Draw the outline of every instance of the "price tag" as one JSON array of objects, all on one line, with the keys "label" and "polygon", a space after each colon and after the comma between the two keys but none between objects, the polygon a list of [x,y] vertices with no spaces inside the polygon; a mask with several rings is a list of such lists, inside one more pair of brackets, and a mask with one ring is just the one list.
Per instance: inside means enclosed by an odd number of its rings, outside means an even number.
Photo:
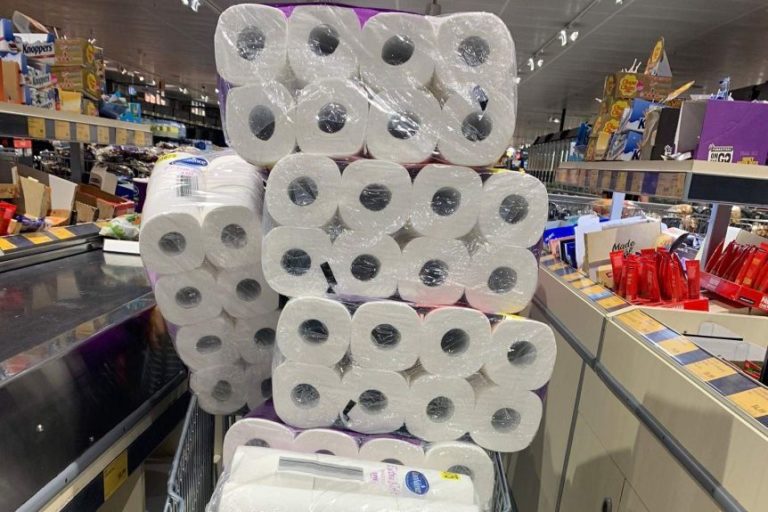
[{"label": "price tag", "polygon": [[591,280],[586,278],[582,278],[570,282],[571,285],[575,288],[579,289],[592,286],[596,284]]},{"label": "price tag", "polygon": [[71,134],[70,123],[67,121],[60,121],[58,120],[54,122],[54,139],[62,141],[69,141],[71,138]]},{"label": "price tag", "polygon": [[685,367],[702,380],[706,382],[735,374],[736,370],[727,364],[714,357],[686,365]]},{"label": "price tag", "polygon": [[768,415],[768,390],[761,388],[756,388],[731,395],[728,398],[730,399],[746,411],[753,417],[757,418]]},{"label": "price tag", "polygon": [[548,267],[552,272],[566,268],[568,266],[566,263],[562,262],[558,262]]},{"label": "price tag", "polygon": [[8,240],[8,239],[4,237],[0,237],[0,251],[5,251],[12,250],[16,248],[16,245],[15,245]]},{"label": "price tag", "polygon": [[119,455],[104,469],[103,474],[104,499],[105,501],[111,497],[128,478],[128,462],[127,451],[124,451]]},{"label": "price tag", "polygon": [[31,233],[23,236],[28,240],[33,244],[37,245],[53,241],[49,237],[42,233]]},{"label": "price tag", "polygon": [[137,131],[135,132],[134,133],[134,142],[136,146],[147,146],[146,135],[148,135],[144,132]]},{"label": "price tag", "polygon": [[109,128],[105,126],[97,126],[97,143],[100,144],[106,144],[104,145],[110,144],[110,137]]},{"label": "price tag", "polygon": [[571,282],[584,277],[584,276],[585,275],[580,272],[571,272],[573,273],[566,274],[562,276],[562,279],[566,281],[567,282]]},{"label": "price tag", "polygon": [[45,119],[30,117],[28,120],[28,135],[33,138],[42,139],[46,139],[45,123]]},{"label": "price tag", "polygon": [[116,145],[127,145],[128,143],[128,133],[126,129],[122,128],[117,128],[116,131],[116,139],[115,141]]},{"label": "price tag", "polygon": [[627,304],[621,297],[613,295],[613,296],[606,297],[597,301],[597,304],[606,309],[610,309],[619,306],[625,305]]},{"label": "price tag", "polygon": [[91,138],[90,133],[90,126],[82,123],[76,123],[76,140],[79,142],[90,142]]},{"label": "price tag", "polygon": [[667,353],[672,356],[676,356],[697,350],[698,346],[682,336],[662,341],[657,344],[660,347]]},{"label": "price tag", "polygon": [[64,227],[54,227],[49,230],[49,233],[61,240],[71,238],[75,236],[71,231]]},{"label": "price tag", "polygon": [[665,329],[663,325],[648,315],[640,311],[636,310],[621,315],[617,317],[621,322],[638,332],[644,335],[656,332]]}]

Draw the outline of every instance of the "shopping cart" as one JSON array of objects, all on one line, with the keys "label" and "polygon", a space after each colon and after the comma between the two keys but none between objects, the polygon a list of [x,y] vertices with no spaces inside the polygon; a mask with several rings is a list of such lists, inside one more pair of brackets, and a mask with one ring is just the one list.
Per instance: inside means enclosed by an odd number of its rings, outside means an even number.
[{"label": "shopping cart", "polygon": [[[197,399],[194,395],[189,404],[177,450],[173,462],[168,482],[168,493],[164,512],[203,512],[213,493],[216,483],[216,469],[214,463],[215,421],[214,416],[207,414],[198,407]],[[492,453],[495,469],[495,479],[494,500],[492,512],[518,512],[511,497],[500,453]],[[224,423],[231,424],[234,417],[228,417]]]}]

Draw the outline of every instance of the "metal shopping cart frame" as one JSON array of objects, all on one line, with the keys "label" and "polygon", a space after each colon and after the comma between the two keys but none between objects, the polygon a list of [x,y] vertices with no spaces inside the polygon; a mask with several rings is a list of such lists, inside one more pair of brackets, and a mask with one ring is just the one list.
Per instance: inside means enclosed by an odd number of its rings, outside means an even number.
[{"label": "metal shopping cart frame", "polygon": [[[197,397],[192,396],[185,418],[177,450],[175,454],[167,486],[168,492],[164,512],[203,512],[214,491],[217,479],[214,452],[216,436],[216,417],[206,413],[198,406]],[[501,454],[492,452],[495,469],[495,485],[492,512],[518,512],[510,492]],[[224,422],[226,426],[233,422],[234,417],[227,417]]]}]

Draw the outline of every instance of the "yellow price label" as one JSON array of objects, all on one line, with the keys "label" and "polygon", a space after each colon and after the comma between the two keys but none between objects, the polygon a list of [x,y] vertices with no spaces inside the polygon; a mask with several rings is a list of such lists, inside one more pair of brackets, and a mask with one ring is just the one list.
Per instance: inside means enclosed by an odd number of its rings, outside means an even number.
[{"label": "yellow price label", "polygon": [[635,310],[621,315],[616,318],[627,326],[642,334],[649,334],[661,330],[665,327],[660,323],[641,311]]},{"label": "yellow price label", "polygon": [[560,270],[565,268],[569,266],[565,263],[563,262],[559,262],[555,264],[554,264],[549,267],[548,266],[549,270],[554,271]]},{"label": "yellow price label", "polygon": [[26,239],[35,245],[51,242],[53,240],[43,233],[32,233],[24,235]]},{"label": "yellow price label", "polygon": [[591,280],[586,278],[582,278],[570,282],[571,285],[575,288],[579,289],[592,286],[596,284]]},{"label": "yellow price label", "polygon": [[459,474],[443,471],[439,473],[441,474],[440,475],[443,480],[458,480],[461,478]]},{"label": "yellow price label", "polygon": [[61,141],[66,141],[70,140],[71,136],[71,132],[70,123],[67,121],[60,121],[58,120],[54,122],[54,138]]},{"label": "yellow price label", "polygon": [[49,233],[56,237],[56,238],[61,240],[71,238],[76,235],[64,227],[54,227],[49,230]]},{"label": "yellow price label", "polygon": [[690,364],[684,366],[695,375],[706,382],[735,374],[736,370],[732,367],[717,358],[710,358]]},{"label": "yellow price label", "polygon": [[687,353],[698,349],[698,346],[682,336],[662,341],[657,344],[660,347],[668,354],[674,356]]},{"label": "yellow price label", "polygon": [[0,238],[0,251],[5,251],[12,250],[16,248],[16,245],[10,242],[7,238],[1,237]]},{"label": "yellow price label", "polygon": [[137,131],[135,132],[134,133],[134,141],[135,145],[139,146],[143,146],[147,145],[147,134],[144,132]]},{"label": "yellow price label", "polygon": [[573,273],[566,274],[562,276],[562,280],[563,279],[568,282],[575,281],[575,280],[583,278],[584,276],[585,275],[580,272],[571,272]]},{"label": "yellow price label", "polygon": [[38,118],[30,117],[27,122],[28,126],[28,134],[31,138],[35,138],[42,139],[46,138],[45,121],[44,119]]},{"label": "yellow price label", "polygon": [[550,254],[541,257],[540,260],[543,264],[543,262],[547,262],[555,259],[555,256]]},{"label": "yellow price label", "polygon": [[594,285],[582,289],[581,291],[585,294],[588,295],[593,295],[603,293],[607,291],[608,291],[605,287],[598,285]]},{"label": "yellow price label", "polygon": [[105,126],[97,126],[97,144],[110,144],[110,137],[109,128]]},{"label": "yellow price label", "polygon": [[128,132],[126,129],[122,128],[117,128],[116,131],[115,143],[118,145],[127,145],[128,143]]},{"label": "yellow price label", "polygon": [[91,140],[90,131],[90,126],[82,123],[76,123],[76,140],[79,142],[88,142]]},{"label": "yellow price label", "polygon": [[749,413],[753,417],[757,418],[768,415],[768,390],[761,388],[753,388],[755,389],[748,390],[731,395],[728,398],[734,402],[740,407]]},{"label": "yellow price label", "polygon": [[128,460],[127,451],[124,451],[119,455],[104,469],[103,474],[104,498],[105,501],[110,498],[128,478]]},{"label": "yellow price label", "polygon": [[627,304],[621,297],[615,295],[607,297],[598,300],[597,304],[606,309],[608,309]]}]

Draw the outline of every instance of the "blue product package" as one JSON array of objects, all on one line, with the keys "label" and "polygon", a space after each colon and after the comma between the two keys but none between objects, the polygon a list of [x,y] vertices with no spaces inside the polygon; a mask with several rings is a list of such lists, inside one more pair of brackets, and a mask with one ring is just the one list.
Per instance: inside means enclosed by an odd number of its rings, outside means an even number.
[{"label": "blue product package", "polygon": [[0,40],[10,41],[14,41],[13,25],[12,20],[4,18],[0,19]]}]

